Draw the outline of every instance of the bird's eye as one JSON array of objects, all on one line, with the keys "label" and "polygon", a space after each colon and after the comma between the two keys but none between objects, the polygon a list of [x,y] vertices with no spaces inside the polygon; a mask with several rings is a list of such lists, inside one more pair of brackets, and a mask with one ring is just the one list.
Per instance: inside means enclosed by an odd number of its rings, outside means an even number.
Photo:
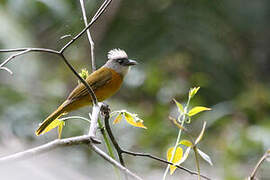
[{"label": "bird's eye", "polygon": [[116,61],[120,64],[121,64],[125,61],[123,59],[119,59]]}]

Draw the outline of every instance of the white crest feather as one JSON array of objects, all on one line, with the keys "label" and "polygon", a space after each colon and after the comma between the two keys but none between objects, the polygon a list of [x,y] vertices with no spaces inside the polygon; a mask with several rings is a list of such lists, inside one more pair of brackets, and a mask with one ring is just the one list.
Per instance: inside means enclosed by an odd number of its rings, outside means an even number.
[{"label": "white crest feather", "polygon": [[113,49],[109,51],[108,54],[108,59],[115,59],[128,58],[128,57],[125,51],[120,49]]}]

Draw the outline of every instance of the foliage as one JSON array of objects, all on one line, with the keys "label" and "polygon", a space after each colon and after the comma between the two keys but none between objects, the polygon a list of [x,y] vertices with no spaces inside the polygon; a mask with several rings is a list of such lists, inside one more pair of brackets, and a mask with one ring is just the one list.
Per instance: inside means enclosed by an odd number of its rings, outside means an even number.
[{"label": "foliage", "polygon": [[148,128],[143,124],[143,120],[139,118],[137,114],[134,114],[129,112],[125,110],[121,110],[119,111],[115,111],[111,113],[111,117],[112,116],[116,115],[116,117],[114,121],[113,120],[113,124],[115,124],[119,123],[122,119],[124,119],[131,125],[135,127],[138,127],[146,129]]},{"label": "foliage", "polygon": [[[188,99],[186,106],[184,106],[180,103],[174,99],[174,101],[176,104],[178,108],[179,115],[177,119],[177,121],[175,118],[169,117],[173,122],[179,129],[179,131],[177,139],[174,147],[170,147],[167,152],[167,160],[175,164],[175,165],[168,165],[168,166],[164,174],[163,179],[165,180],[168,170],[169,168],[170,170],[170,174],[172,175],[176,169],[176,165],[179,165],[183,163],[188,157],[190,150],[193,149],[195,154],[196,160],[196,164],[199,176],[198,177],[200,180],[200,173],[199,162],[197,157],[199,155],[212,166],[212,162],[209,156],[199,149],[198,149],[197,145],[201,140],[204,134],[206,126],[206,122],[204,122],[203,127],[199,135],[195,141],[193,143],[193,139],[190,134],[188,134],[191,138],[191,140],[180,140],[182,131],[189,133],[187,129],[184,126],[185,122],[187,123],[191,123],[191,117],[201,112],[211,110],[210,108],[199,106],[194,107],[189,110],[188,110],[190,102],[192,99],[196,94],[200,88],[200,87],[190,88]],[[183,151],[182,147],[179,146],[183,145],[187,147],[187,148],[183,156]]]}]

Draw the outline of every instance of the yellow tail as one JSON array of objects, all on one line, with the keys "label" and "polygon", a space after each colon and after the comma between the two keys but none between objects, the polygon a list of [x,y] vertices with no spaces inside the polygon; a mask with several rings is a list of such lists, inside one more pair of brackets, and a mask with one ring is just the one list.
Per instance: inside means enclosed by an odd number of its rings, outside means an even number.
[{"label": "yellow tail", "polygon": [[46,128],[55,120],[59,118],[67,112],[64,111],[64,107],[62,104],[61,107],[60,105],[56,111],[55,111],[43,121],[39,127],[36,131],[37,132],[35,132],[37,136],[38,136],[43,133]]}]

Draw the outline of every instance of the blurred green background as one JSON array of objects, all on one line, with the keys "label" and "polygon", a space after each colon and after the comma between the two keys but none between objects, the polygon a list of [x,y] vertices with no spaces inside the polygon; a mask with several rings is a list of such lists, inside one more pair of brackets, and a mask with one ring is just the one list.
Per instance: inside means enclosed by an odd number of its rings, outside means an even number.
[{"label": "blurred green background", "polygon": [[[270,23],[270,0],[247,1],[243,0],[131,0],[114,0],[106,12],[91,29],[95,43],[97,64],[100,66],[105,63],[107,53],[110,49],[119,48],[125,49],[130,58],[138,60],[139,64],[131,70],[121,90],[113,97],[106,101],[110,105],[112,110],[126,109],[139,115],[145,122],[147,130],[132,127],[123,121],[118,125],[112,126],[119,142],[125,148],[133,151],[146,152],[165,158],[167,149],[174,144],[178,131],[168,120],[168,115],[177,116],[172,97],[183,103],[186,102],[189,88],[197,86],[202,87],[191,104],[212,107],[212,111],[196,116],[188,127],[195,138],[201,129],[203,120],[207,121],[207,129],[200,148],[212,158],[214,166],[210,166],[201,160],[202,173],[215,179],[238,180],[248,176],[257,161],[270,146]],[[42,53],[32,53],[17,58],[7,65],[15,74],[11,76],[5,71],[0,71],[0,157],[56,139],[56,130],[38,138],[34,132],[40,122],[47,116],[62,102],[77,83],[77,79],[58,57]],[[60,49],[70,38],[60,39],[65,35],[74,36],[84,28],[79,1],[51,0],[0,0],[0,48],[37,47]],[[96,179],[115,178],[113,168],[107,163],[83,146],[75,146],[70,148],[61,148],[26,161],[1,168],[1,176],[11,179],[25,178],[29,179]],[[136,157],[125,157],[129,168],[147,179],[161,179],[166,166],[152,160]],[[90,52],[86,34],[70,47],[65,53],[78,72],[85,67],[90,70]],[[63,134],[64,138],[87,133],[88,125],[84,122],[75,120],[67,122]],[[95,0],[85,0],[88,18],[92,16],[102,2]],[[260,170],[258,176],[265,180],[270,178],[269,164],[265,163]],[[197,179],[178,169],[175,174],[167,179]],[[195,169],[194,157],[190,156],[184,166]],[[71,114],[88,117],[88,107]],[[10,54],[0,53],[1,63]]]}]

